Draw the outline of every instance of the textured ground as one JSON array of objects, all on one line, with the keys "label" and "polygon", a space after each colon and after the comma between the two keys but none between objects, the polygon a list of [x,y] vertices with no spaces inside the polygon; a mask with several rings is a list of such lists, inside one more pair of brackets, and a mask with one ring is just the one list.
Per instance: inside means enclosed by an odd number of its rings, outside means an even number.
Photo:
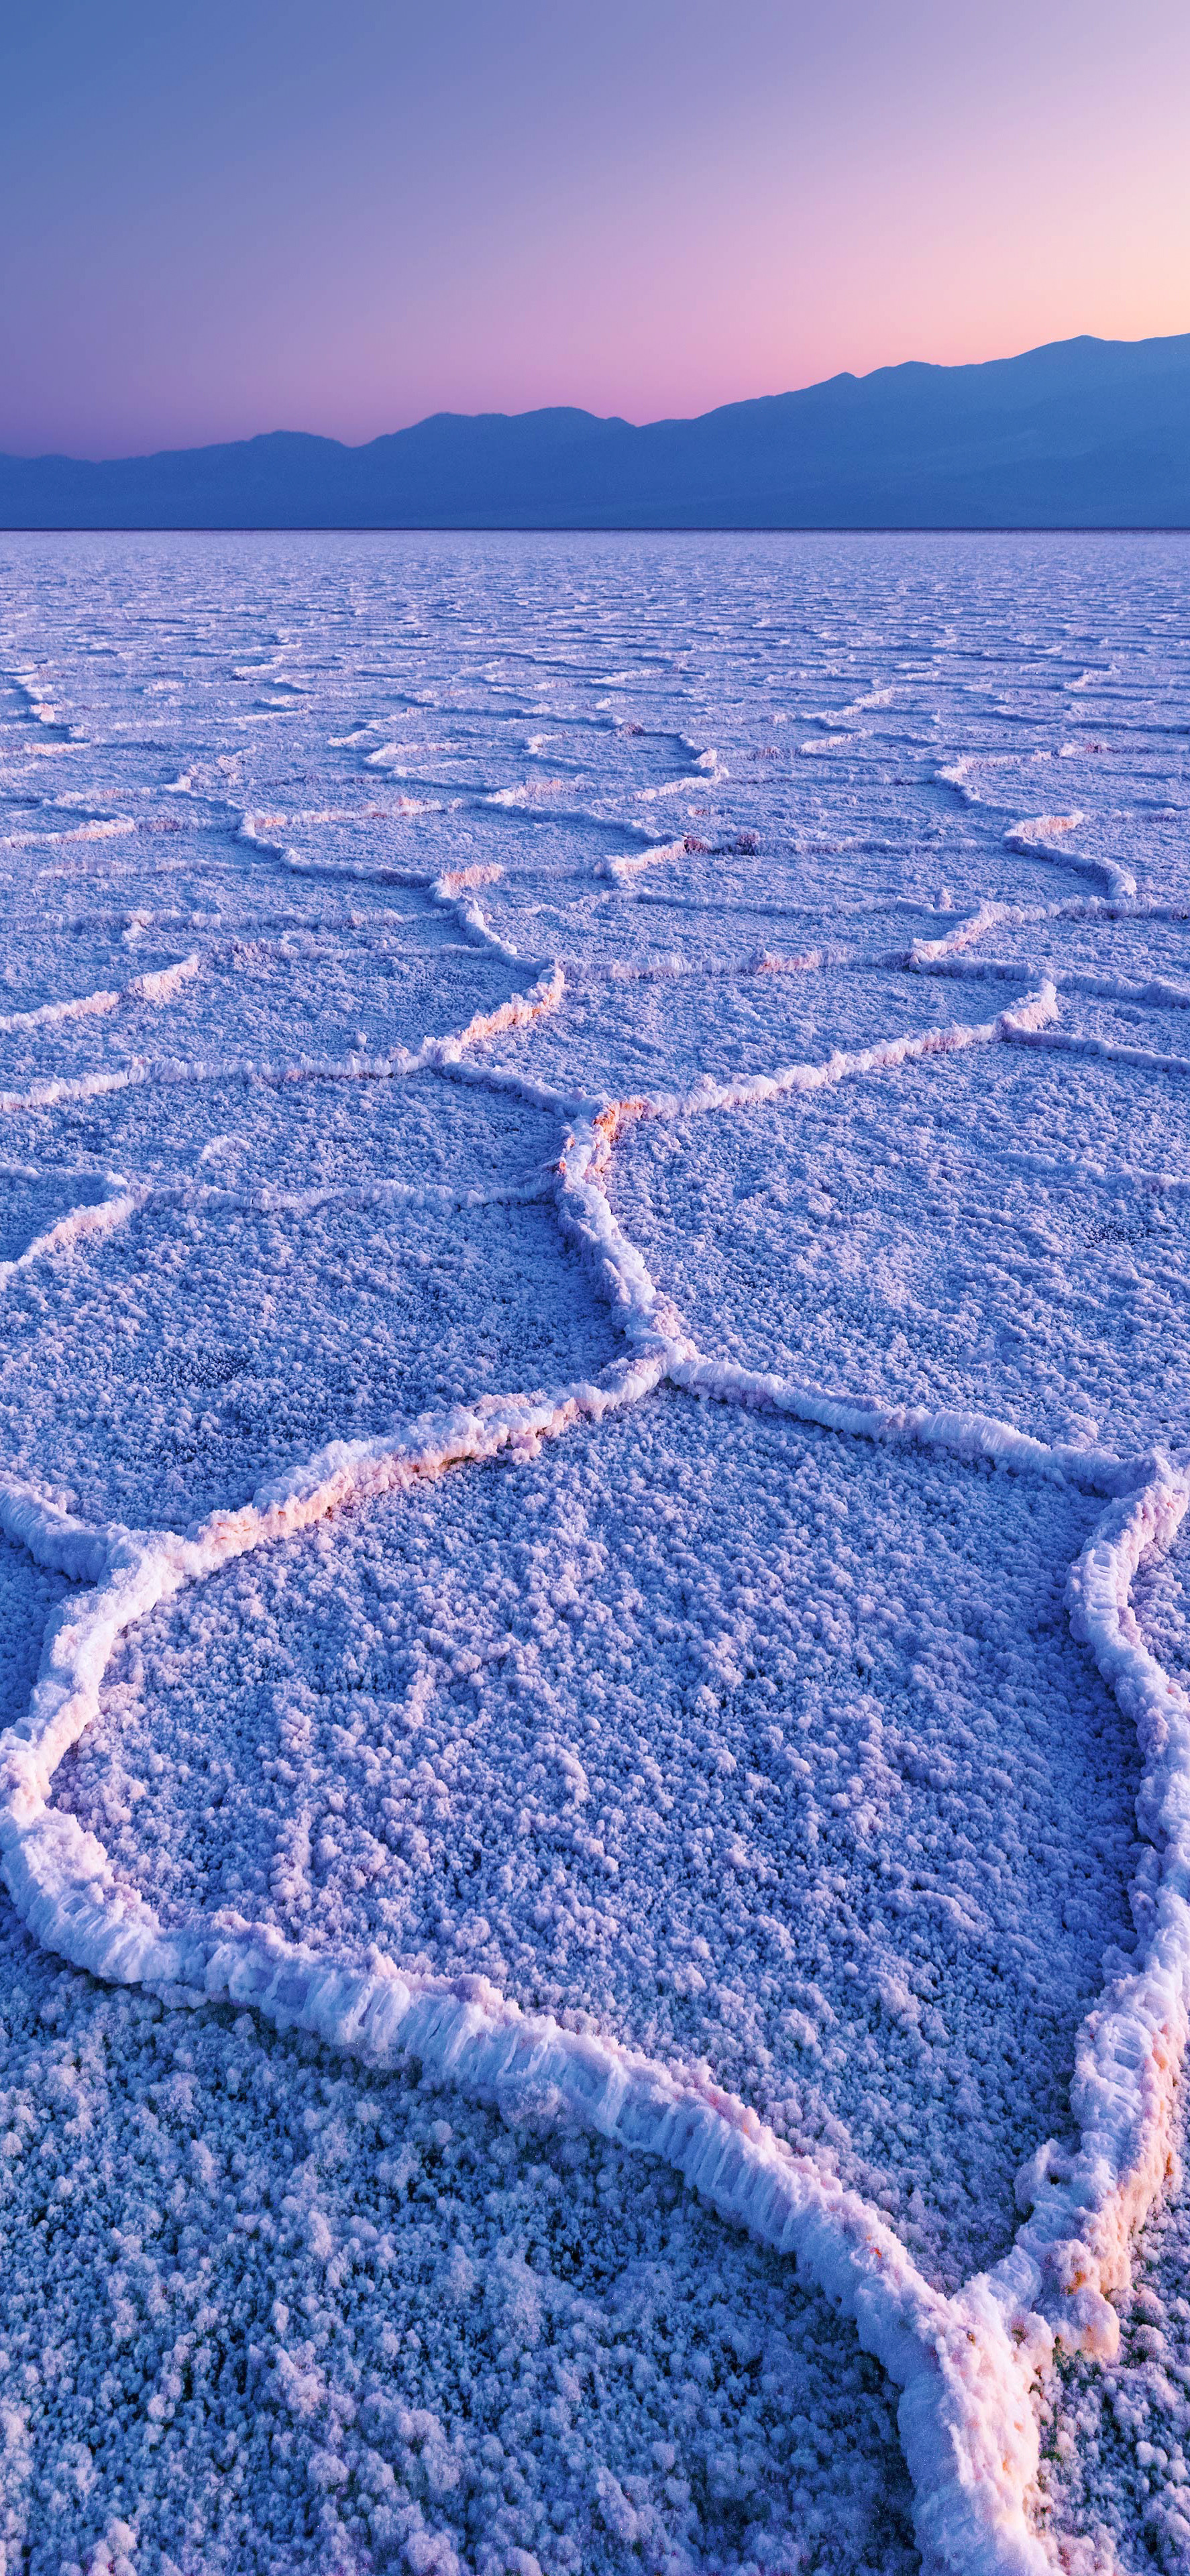
[{"label": "textured ground", "polygon": [[[1190,1448],[1190,869],[1186,841],[1187,545],[1140,538],[6,538],[0,672],[0,1470],[94,1527],[189,1533],[340,1443],[601,1379],[623,1348],[624,1305],[566,1219],[565,1140],[600,1118],[607,1211],[704,1375],[341,1509],[160,1599],[121,1639],[53,1792],[169,1930],[205,1917],[268,1926],[329,1963],[382,1953],[430,1978],[464,1974],[742,2098],[788,2144],[883,2210],[927,2281],[948,2294],[1013,2243],[1015,2174],[1043,2137],[1064,2135],[1077,2029],[1135,1930],[1137,1739],[1066,1618],[1064,1584],[1103,1507],[1090,1492],[929,1445],[860,1438],[730,1394],[732,1366],[862,1404],[986,1414],[1045,1443],[1125,1458]],[[826,2299],[646,2160],[540,2114],[517,2121],[214,2004],[194,2011],[63,1968],[0,1895],[0,2576],[285,2571],[905,2576],[918,2564],[892,2388]],[[1070,2362],[1047,2384],[1043,2525],[1074,2570],[1183,2566],[1190,2541],[1190,2215],[1175,2186],[1143,2236],[1119,2365]],[[0,1541],[0,1716],[20,1718],[65,1581]],[[1181,1553],[1144,1571],[1133,1607],[1165,1669],[1190,1679]],[[1001,1044],[998,1015],[1043,992],[1037,1025]]]}]

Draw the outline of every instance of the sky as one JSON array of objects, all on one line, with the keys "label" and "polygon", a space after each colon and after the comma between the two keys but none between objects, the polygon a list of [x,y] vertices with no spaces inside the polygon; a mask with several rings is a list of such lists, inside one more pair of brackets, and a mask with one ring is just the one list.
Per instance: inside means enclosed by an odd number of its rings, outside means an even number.
[{"label": "sky", "polygon": [[298,428],[358,442],[443,409],[512,411],[565,402],[641,422],[913,358],[952,363],[996,357],[1081,332],[1126,339],[1190,330],[1190,11],[1182,0],[653,0],[59,0],[41,0],[0,23],[0,451],[105,456]]}]

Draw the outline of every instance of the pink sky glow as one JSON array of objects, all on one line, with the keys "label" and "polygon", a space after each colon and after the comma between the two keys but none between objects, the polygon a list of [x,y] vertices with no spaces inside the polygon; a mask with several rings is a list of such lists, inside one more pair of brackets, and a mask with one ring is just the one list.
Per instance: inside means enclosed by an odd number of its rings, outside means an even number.
[{"label": "pink sky glow", "polygon": [[299,427],[359,441],[442,408],[516,410],[562,401],[643,421],[918,356],[947,363],[998,356],[1082,331],[1127,339],[1190,329],[1190,192],[1185,181],[1190,17],[1180,0],[1007,0],[995,11],[945,0],[785,0],[611,0],[598,12],[559,0],[441,0],[432,17],[397,0],[180,0],[167,12],[147,0],[59,0],[0,39],[0,206],[9,253],[0,290],[0,449],[104,455]]}]

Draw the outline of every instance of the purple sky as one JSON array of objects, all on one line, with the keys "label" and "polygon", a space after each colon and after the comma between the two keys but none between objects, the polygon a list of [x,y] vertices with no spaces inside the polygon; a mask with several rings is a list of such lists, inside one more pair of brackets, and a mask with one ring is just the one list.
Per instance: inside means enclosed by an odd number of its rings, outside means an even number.
[{"label": "purple sky", "polygon": [[1190,8],[1166,0],[704,0],[265,0],[37,0],[0,32],[1,449],[103,455],[300,426],[359,441],[440,408],[513,410],[562,401],[645,420],[903,359],[978,360],[1084,331],[1125,338],[1190,329]]}]

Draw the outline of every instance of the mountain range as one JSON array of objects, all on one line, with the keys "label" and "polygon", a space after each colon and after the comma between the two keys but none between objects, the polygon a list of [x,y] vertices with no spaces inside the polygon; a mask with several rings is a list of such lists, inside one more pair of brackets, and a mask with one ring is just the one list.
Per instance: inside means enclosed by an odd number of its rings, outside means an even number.
[{"label": "mountain range", "polygon": [[951,367],[911,362],[857,377],[846,373],[802,390],[725,405],[699,417],[636,425],[569,407],[515,414],[441,414],[358,447],[295,431],[111,461],[0,456],[0,526],[11,528],[612,527],[1190,527],[1190,334],[1128,342],[1076,337],[1005,360]]}]

